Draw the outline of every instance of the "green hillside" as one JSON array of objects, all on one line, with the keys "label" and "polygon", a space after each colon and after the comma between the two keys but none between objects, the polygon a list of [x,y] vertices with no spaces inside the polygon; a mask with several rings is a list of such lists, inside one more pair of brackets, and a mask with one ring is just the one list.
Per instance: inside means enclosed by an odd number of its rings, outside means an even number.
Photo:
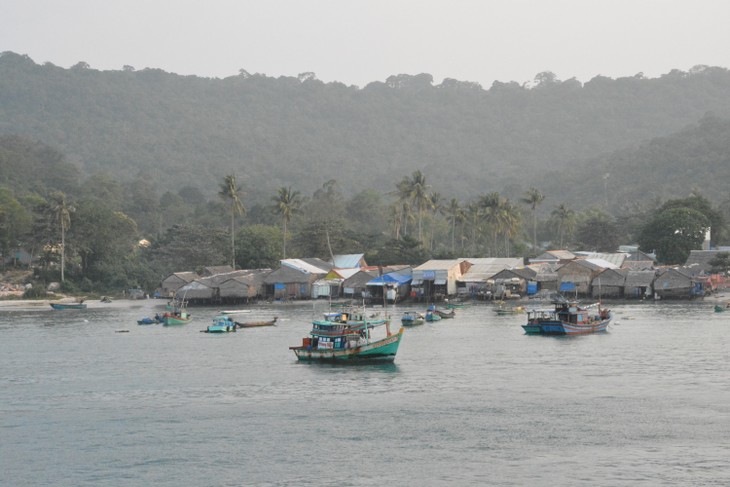
[{"label": "green hillside", "polygon": [[[675,71],[651,80],[640,76],[616,79],[597,77],[583,84],[574,80],[558,81],[549,73],[541,73],[531,88],[512,83],[496,83],[487,90],[476,84],[447,79],[435,86],[431,75],[395,75],[361,88],[317,81],[313,74],[276,78],[246,73],[223,79],[182,76],[154,69],[111,71],[97,71],[82,63],[67,70],[50,64],[38,65],[28,57],[5,51],[0,57],[0,134],[14,134],[43,142],[65,155],[86,176],[103,170],[124,183],[140,177],[163,190],[192,185],[206,192],[214,191],[223,174],[236,173],[250,201],[264,201],[280,187],[293,185],[307,194],[333,178],[349,193],[372,187],[383,192],[394,191],[394,181],[420,168],[445,196],[466,199],[494,190],[515,199],[531,186],[558,188],[568,172],[587,176],[609,172],[617,199],[656,185],[656,179],[620,178],[624,166],[649,178],[657,178],[656,169],[677,171],[655,194],[666,195],[703,182],[695,164],[685,168],[680,160],[656,159],[652,150],[663,138],[696,123],[710,110],[719,118],[730,118],[730,73],[724,68],[697,67],[690,72]],[[717,155],[699,145],[696,161],[711,164]],[[586,191],[574,190],[575,196],[595,197],[595,186],[586,185]],[[722,189],[716,184],[707,187],[712,193]]]}]

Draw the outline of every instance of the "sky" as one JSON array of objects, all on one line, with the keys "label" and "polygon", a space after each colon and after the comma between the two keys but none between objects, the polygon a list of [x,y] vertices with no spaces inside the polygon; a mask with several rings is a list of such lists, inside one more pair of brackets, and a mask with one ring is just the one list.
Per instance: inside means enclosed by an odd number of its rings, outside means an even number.
[{"label": "sky", "polygon": [[599,75],[615,78],[640,74],[655,78],[676,69],[687,71],[698,64],[730,68],[730,0],[239,0],[0,0],[0,50],[26,54],[38,64],[48,62],[66,68],[84,61],[97,70],[120,70],[126,65],[136,69],[155,68],[179,74],[222,78],[237,75],[240,69],[275,77],[314,72],[319,80],[363,87],[372,81],[385,81],[390,75],[430,73],[437,85],[445,78],[477,82],[487,89],[495,81],[528,83],[540,72],[551,71],[561,80],[575,78],[583,82]]}]

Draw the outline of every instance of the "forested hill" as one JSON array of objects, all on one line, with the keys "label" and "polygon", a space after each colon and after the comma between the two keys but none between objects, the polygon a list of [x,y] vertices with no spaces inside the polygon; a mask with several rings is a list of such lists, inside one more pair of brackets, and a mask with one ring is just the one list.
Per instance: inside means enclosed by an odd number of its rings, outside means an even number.
[{"label": "forested hill", "polygon": [[698,67],[689,72],[673,71],[658,78],[635,77],[612,79],[599,76],[583,84],[575,80],[559,81],[549,73],[541,73],[530,88],[513,82],[496,83],[487,90],[477,84],[448,79],[435,86],[431,75],[399,75],[361,87],[319,82],[313,74],[277,78],[245,73],[223,79],[182,76],[155,69],[110,71],[96,71],[83,62],[67,70],[50,64],[39,65],[26,56],[5,52],[0,57],[0,135],[14,134],[29,137],[54,147],[87,174],[103,170],[126,181],[144,173],[145,179],[166,188],[194,184],[207,191],[216,187],[226,173],[235,173],[250,198],[269,198],[279,186],[290,185],[307,193],[334,178],[346,189],[371,187],[384,192],[393,191],[395,181],[419,168],[443,195],[465,199],[486,191],[499,191],[514,199],[529,186],[545,184],[545,174],[581,173],[581,168],[590,164],[592,173],[607,171],[613,160],[599,155],[640,146],[698,123],[710,111],[719,118],[730,118],[730,72],[724,68]]}]

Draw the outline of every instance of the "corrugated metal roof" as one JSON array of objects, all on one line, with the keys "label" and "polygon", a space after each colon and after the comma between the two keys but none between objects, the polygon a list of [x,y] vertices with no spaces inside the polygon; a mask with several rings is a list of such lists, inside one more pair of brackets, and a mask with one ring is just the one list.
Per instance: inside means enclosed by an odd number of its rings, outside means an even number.
[{"label": "corrugated metal roof", "polygon": [[[329,272],[330,266],[324,267],[320,267],[315,265],[311,263],[304,260],[300,259],[284,259],[280,261],[282,266],[286,266],[306,273],[313,274],[325,274]],[[326,264],[324,261],[321,262]]]},{"label": "corrugated metal roof", "polygon": [[364,254],[345,254],[343,255],[335,255],[333,265],[337,268],[355,268],[360,266],[360,261],[364,258]]},{"label": "corrugated metal roof", "polygon": [[430,260],[414,268],[414,270],[448,270],[456,266],[466,259],[452,259],[450,260]]}]

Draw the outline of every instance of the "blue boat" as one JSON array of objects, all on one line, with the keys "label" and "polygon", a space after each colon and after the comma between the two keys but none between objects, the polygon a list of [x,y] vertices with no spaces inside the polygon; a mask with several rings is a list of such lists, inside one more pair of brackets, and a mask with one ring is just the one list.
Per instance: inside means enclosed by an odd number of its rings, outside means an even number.
[{"label": "blue boat", "polygon": [[425,320],[424,316],[419,313],[413,312],[405,312],[401,319],[402,326],[415,326],[424,324]]},{"label": "blue boat", "polygon": [[51,307],[56,310],[77,309],[86,309],[87,305],[84,303],[50,303]]},{"label": "blue boat", "polygon": [[213,324],[207,327],[204,331],[208,333],[222,333],[233,332],[237,331],[237,325],[229,316],[225,315],[219,315],[213,318]]},{"label": "blue boat", "polygon": [[580,306],[577,301],[558,299],[553,302],[555,310],[534,310],[528,311],[527,323],[522,326],[526,334],[557,335],[573,335],[602,332],[606,330],[612,318],[611,310],[601,307],[600,303],[587,306]]}]

